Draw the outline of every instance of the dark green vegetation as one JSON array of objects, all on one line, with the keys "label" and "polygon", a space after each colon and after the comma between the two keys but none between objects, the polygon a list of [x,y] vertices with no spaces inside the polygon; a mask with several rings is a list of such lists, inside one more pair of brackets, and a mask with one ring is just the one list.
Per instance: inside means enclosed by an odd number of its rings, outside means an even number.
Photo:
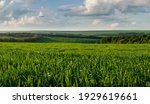
[{"label": "dark green vegetation", "polygon": [[139,86],[150,87],[150,44],[91,44],[77,44],[69,43],[71,44],[63,43],[0,43],[0,86],[45,86],[43,87],[50,86],[84,86],[82,87],[89,86],[93,86],[97,87],[102,86],[117,86],[121,87],[126,86]]},{"label": "dark green vegetation", "polygon": [[49,31],[41,32],[43,31],[31,32],[10,32],[12,33],[6,32],[0,33],[0,42],[57,42],[74,43],[119,43],[123,44],[136,43],[150,43],[150,31],[142,30],[144,31]]},{"label": "dark green vegetation", "polygon": [[110,37],[104,37],[100,39],[97,43],[107,43],[122,44],[136,44],[134,43],[138,44],[136,43],[141,44],[146,43],[150,43],[150,36],[146,35],[138,35],[140,36],[137,35],[133,36],[135,35],[131,36],[124,36]]}]

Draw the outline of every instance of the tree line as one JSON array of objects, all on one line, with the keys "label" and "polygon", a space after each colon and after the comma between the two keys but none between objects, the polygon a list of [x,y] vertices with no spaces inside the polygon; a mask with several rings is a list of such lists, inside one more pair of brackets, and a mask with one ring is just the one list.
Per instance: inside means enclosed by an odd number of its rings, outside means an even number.
[{"label": "tree line", "polygon": [[131,44],[135,43],[139,44],[150,43],[150,36],[146,35],[134,35],[132,36],[124,36],[110,37],[104,37],[100,39],[97,43],[100,43],[98,44],[103,43],[112,43],[117,44],[115,43],[122,44]]}]

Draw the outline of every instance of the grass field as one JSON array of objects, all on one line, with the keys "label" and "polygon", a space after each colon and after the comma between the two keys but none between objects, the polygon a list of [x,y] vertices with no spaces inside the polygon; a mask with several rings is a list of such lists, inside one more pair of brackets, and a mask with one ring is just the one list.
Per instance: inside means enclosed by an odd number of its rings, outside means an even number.
[{"label": "grass field", "polygon": [[69,87],[76,86],[84,87],[89,86],[87,87],[93,86],[97,87],[102,86],[117,86],[121,87],[126,86],[139,86],[150,87],[150,44],[84,44],[62,43],[0,43],[0,86],[29,86],[27,87],[33,86],[37,87],[38,86],[45,86],[43,87],[52,86],[65,86]]}]

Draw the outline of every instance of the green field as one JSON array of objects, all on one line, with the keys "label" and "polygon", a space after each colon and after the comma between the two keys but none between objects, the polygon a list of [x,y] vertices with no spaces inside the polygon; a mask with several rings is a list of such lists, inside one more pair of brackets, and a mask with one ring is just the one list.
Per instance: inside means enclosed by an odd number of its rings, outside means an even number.
[{"label": "green field", "polygon": [[137,44],[145,44],[150,43],[150,31],[148,30],[135,30],[137,31],[131,30],[126,31],[124,30],[118,30],[114,31],[30,31],[22,32],[24,31],[14,32],[0,32],[0,42],[28,42],[45,43],[57,43],[55,42],[62,43],[79,43],[100,44]]},{"label": "green field", "polygon": [[65,86],[70,87],[75,86],[86,87],[86,86],[90,87],[95,86],[95,87],[104,86],[108,87],[111,86],[116,86],[123,87],[125,86],[130,87],[134,86],[138,87],[141,86],[146,87],[150,87],[150,44],[95,44],[61,43],[8,43],[2,42],[4,43],[0,43],[0,86],[10,87],[22,86],[26,86],[28,87],[33,86],[37,87],[38,86],[42,86],[46,87],[48,86],[59,87],[63,87]]}]

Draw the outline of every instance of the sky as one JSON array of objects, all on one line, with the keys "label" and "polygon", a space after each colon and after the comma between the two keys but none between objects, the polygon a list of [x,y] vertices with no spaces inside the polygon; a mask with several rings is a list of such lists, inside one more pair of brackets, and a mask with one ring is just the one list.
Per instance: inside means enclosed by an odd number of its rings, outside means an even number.
[{"label": "sky", "polygon": [[142,30],[146,30],[150,29],[150,0],[0,0],[0,30]]}]

